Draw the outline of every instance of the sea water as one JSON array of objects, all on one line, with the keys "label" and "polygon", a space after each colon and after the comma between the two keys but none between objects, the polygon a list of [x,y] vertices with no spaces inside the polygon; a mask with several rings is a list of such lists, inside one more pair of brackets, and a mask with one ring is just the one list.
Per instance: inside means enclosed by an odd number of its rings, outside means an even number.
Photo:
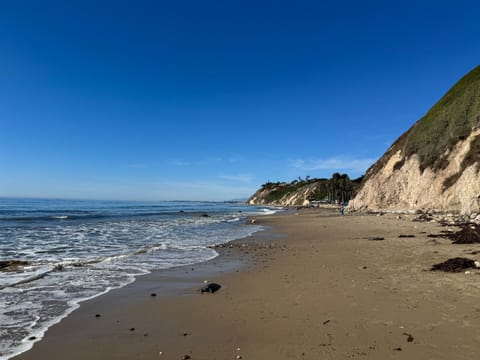
[{"label": "sea water", "polygon": [[80,302],[87,300],[134,281],[135,277],[155,270],[201,262],[216,257],[217,253],[209,246],[248,236],[262,228],[256,225],[246,225],[245,218],[251,215],[271,214],[279,210],[274,208],[249,206],[239,203],[185,202],[141,202],[17,199],[0,198],[0,260],[24,260],[28,264],[9,271],[0,271],[0,359],[8,359],[32,347],[33,343],[41,339],[47,329],[78,307]]}]

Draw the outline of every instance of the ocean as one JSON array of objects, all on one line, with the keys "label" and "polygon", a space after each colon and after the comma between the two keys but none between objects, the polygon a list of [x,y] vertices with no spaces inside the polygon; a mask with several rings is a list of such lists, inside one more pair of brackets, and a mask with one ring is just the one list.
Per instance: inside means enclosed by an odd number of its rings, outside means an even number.
[{"label": "ocean", "polygon": [[136,277],[156,270],[202,262],[218,255],[210,246],[245,237],[262,229],[257,225],[246,225],[246,216],[272,214],[280,209],[252,206],[231,202],[142,202],[24,199],[0,198],[0,261],[18,260],[27,261],[26,265],[7,271],[0,271],[0,359],[5,360],[31,348],[35,342],[41,339],[48,328],[72,312],[82,302],[133,282]]}]

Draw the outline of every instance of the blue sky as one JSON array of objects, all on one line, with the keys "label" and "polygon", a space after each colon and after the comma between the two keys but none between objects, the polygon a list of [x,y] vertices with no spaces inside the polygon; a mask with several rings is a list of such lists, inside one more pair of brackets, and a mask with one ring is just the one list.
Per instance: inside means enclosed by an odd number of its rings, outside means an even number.
[{"label": "blue sky", "polygon": [[460,77],[480,63],[480,5],[475,1],[215,1],[18,1],[0,1],[0,196],[106,199],[169,200],[222,200],[247,197],[266,181],[291,180],[299,176],[326,177],[337,171],[358,177],[384,152],[392,142],[418,120]]}]

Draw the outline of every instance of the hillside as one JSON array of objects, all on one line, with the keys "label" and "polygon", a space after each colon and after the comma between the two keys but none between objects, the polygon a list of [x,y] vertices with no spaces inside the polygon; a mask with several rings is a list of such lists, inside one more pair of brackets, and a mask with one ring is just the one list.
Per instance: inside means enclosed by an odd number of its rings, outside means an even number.
[{"label": "hillside", "polygon": [[350,200],[355,194],[361,184],[361,179],[352,180],[345,174],[334,173],[331,179],[301,179],[295,180],[289,183],[283,182],[275,182],[277,183],[268,182],[262,185],[260,189],[248,199],[247,203],[251,204],[289,206],[296,205],[308,205],[313,201],[336,202],[334,201],[342,202]]},{"label": "hillside", "polygon": [[453,211],[463,213],[479,212],[480,203],[480,65],[466,75],[456,84],[416,123],[394,143],[380,159],[367,171],[362,187],[350,205],[351,209],[386,210],[408,211],[420,209],[430,209],[438,211]]}]

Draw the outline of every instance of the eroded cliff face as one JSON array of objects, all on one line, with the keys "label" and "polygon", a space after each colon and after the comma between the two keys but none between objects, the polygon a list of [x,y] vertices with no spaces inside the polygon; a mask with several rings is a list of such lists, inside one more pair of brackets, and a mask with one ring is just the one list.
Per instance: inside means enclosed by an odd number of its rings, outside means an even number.
[{"label": "eroded cliff face", "polygon": [[480,202],[480,65],[463,77],[418,121],[393,144],[387,151],[366,173],[362,187],[350,204],[350,209],[387,210],[401,211],[432,210],[465,214],[479,212]]},{"label": "eroded cliff face", "polygon": [[311,184],[308,184],[297,189],[295,191],[289,192],[282,196],[271,196],[276,192],[281,189],[282,186],[286,186],[281,184],[267,189],[265,188],[259,190],[248,199],[248,204],[254,205],[265,205],[286,206],[290,206],[309,205],[310,201],[309,200],[316,191],[319,184],[315,183]]},{"label": "eroded cliff face", "polygon": [[357,195],[349,204],[349,209],[380,211],[400,211],[431,210],[443,212],[454,212],[465,214],[480,212],[480,162],[474,162],[464,168],[465,159],[473,153],[477,153],[479,149],[475,148],[480,141],[480,129],[474,129],[467,138],[458,142],[454,147],[443,154],[448,165],[444,168],[436,171],[431,168],[427,168],[422,171],[418,155],[413,155],[406,159],[400,150],[387,152],[386,158],[382,159],[383,166],[379,169],[374,167],[370,170],[372,174],[367,174],[367,179]]}]

